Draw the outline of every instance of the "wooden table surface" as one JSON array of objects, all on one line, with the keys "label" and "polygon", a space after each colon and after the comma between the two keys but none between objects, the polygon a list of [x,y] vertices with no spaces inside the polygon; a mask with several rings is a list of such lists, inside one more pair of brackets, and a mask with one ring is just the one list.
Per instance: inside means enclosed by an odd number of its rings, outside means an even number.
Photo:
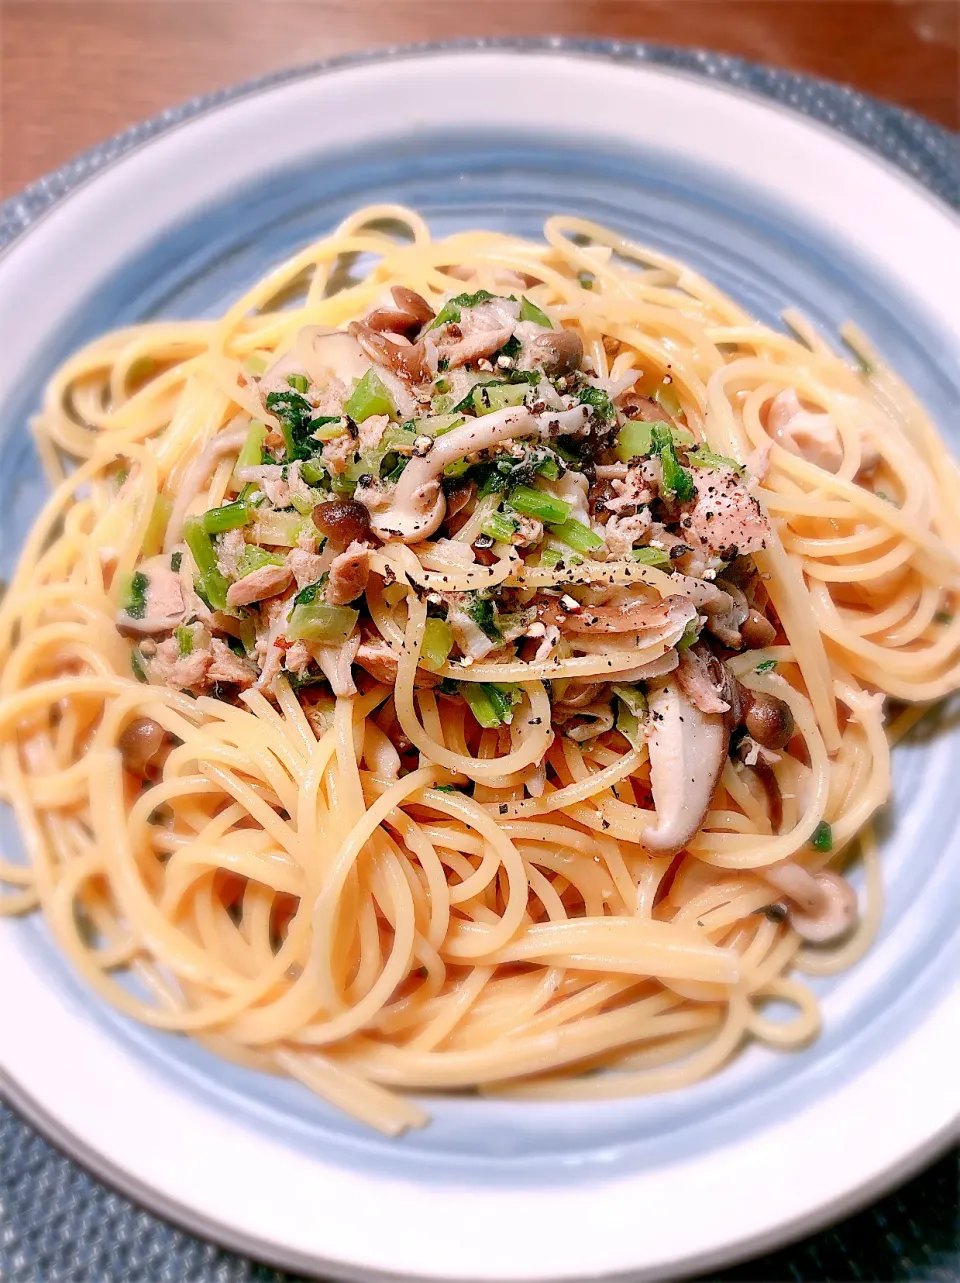
[{"label": "wooden table surface", "polygon": [[955,129],[960,121],[960,4],[955,0],[136,0],[0,0],[0,195],[6,196],[96,141],[188,97],[279,68],[379,45],[463,36],[560,34],[643,40],[706,47],[834,79],[912,109]]}]

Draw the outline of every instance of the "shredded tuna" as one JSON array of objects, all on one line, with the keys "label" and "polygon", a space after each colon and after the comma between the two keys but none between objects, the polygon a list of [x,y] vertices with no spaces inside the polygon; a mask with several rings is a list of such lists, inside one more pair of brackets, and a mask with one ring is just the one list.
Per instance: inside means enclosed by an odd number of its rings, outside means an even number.
[{"label": "shredded tuna", "polygon": [[242,529],[234,529],[224,533],[217,541],[216,552],[217,565],[220,572],[228,579],[236,579],[239,574],[239,561],[244,552],[246,545]]},{"label": "shredded tuna", "polygon": [[688,648],[680,654],[677,672],[677,679],[681,688],[693,704],[704,713],[723,713],[729,711],[731,705],[722,697],[723,673],[719,661],[708,651],[697,646]]},{"label": "shredded tuna", "polygon": [[[757,499],[749,493],[736,473],[730,468],[698,468],[691,471],[698,498],[689,517],[689,528],[717,555],[726,554],[725,559],[762,550],[771,531]],[[685,518],[680,525],[685,526]]]},{"label": "shredded tuna", "polygon": [[354,461],[357,454],[358,442],[349,432],[345,433],[324,444],[321,453],[323,460],[330,468],[334,475],[341,475]]},{"label": "shredded tuna", "polygon": [[212,660],[206,674],[207,681],[211,683],[230,683],[245,688],[253,684],[257,676],[256,666],[234,653],[230,647],[218,638],[213,638],[211,643]]},{"label": "shredded tuna", "polygon": [[231,584],[227,592],[227,605],[231,608],[258,602],[285,592],[293,580],[293,574],[288,565],[277,566],[266,565]]},{"label": "shredded tuna", "polygon": [[212,662],[212,654],[209,648],[196,645],[188,655],[182,656],[176,638],[168,638],[158,644],[155,655],[149,660],[148,670],[151,681],[179,690],[201,690],[206,683],[208,671]]},{"label": "shredded tuna", "polygon": [[608,550],[612,555],[618,557],[627,555],[636,544],[640,542],[650,527],[652,519],[648,509],[643,509],[634,515],[610,518],[605,527],[603,536]]},{"label": "shredded tuna", "polygon": [[358,541],[353,541],[346,550],[334,558],[331,564],[325,594],[325,600],[332,605],[344,605],[355,600],[363,594],[366,589],[370,572],[369,562],[370,550],[368,546]]},{"label": "shredded tuna", "polygon": [[311,551],[297,547],[288,554],[287,563],[295,578],[298,590],[317,582],[329,568],[331,557],[326,551],[322,554],[317,554]]}]

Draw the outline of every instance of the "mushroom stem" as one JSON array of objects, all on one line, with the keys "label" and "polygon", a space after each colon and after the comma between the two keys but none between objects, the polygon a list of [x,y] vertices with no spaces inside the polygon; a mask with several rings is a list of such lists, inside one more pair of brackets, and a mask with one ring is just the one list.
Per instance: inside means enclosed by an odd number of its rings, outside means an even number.
[{"label": "mushroom stem", "polygon": [[648,695],[650,718],[648,740],[652,788],[657,817],[656,822],[643,832],[642,843],[646,849],[657,854],[675,854],[685,846],[698,831],[707,812],[727,755],[730,733],[728,722],[721,713],[702,713],[687,697],[675,679],[670,677]]},{"label": "mushroom stem", "polygon": [[396,537],[409,544],[419,542],[435,532],[444,519],[446,504],[440,485],[444,467],[472,453],[487,449],[504,440],[539,434],[543,427],[524,406],[498,411],[473,420],[435,440],[426,456],[411,458],[398,481],[389,508],[372,514],[373,529],[384,541]]}]

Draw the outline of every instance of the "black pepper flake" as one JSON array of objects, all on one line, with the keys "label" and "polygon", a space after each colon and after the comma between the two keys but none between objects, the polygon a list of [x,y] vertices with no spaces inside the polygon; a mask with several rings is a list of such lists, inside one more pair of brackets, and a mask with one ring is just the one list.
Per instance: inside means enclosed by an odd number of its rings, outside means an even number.
[{"label": "black pepper flake", "polygon": [[499,804],[498,810],[500,815],[504,815],[508,813],[509,808],[508,804]]}]

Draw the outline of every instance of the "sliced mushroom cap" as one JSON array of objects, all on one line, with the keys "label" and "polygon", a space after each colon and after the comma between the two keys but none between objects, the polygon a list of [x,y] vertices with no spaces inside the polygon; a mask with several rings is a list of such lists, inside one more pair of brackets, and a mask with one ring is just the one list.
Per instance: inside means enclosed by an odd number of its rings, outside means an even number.
[{"label": "sliced mushroom cap", "polygon": [[165,761],[173,745],[172,737],[155,721],[149,718],[138,718],[128,724],[120,736],[118,743],[122,755],[124,768],[139,778],[152,782],[159,778]]},{"label": "sliced mushroom cap", "polygon": [[745,709],[743,723],[751,737],[764,748],[775,751],[783,749],[793,736],[795,727],[794,718],[787,702],[765,692],[746,691]]},{"label": "sliced mushroom cap", "polygon": [[583,358],[583,344],[579,334],[575,330],[562,328],[539,334],[529,342],[529,360],[549,377],[560,377],[571,373],[579,369]]},{"label": "sliced mushroom cap", "polygon": [[425,351],[423,341],[412,344],[405,340],[401,343],[392,340],[365,324],[352,322],[349,327],[349,334],[356,339],[364,353],[379,366],[384,367],[406,381],[417,382],[427,377],[428,371],[425,361]]},{"label": "sliced mushroom cap", "polygon": [[729,726],[723,715],[702,713],[686,696],[675,679],[670,677],[648,694],[649,716],[648,742],[653,796],[657,815],[656,822],[644,831],[641,842],[647,850],[659,854],[676,854],[697,834],[707,812],[727,755],[730,735]]}]

